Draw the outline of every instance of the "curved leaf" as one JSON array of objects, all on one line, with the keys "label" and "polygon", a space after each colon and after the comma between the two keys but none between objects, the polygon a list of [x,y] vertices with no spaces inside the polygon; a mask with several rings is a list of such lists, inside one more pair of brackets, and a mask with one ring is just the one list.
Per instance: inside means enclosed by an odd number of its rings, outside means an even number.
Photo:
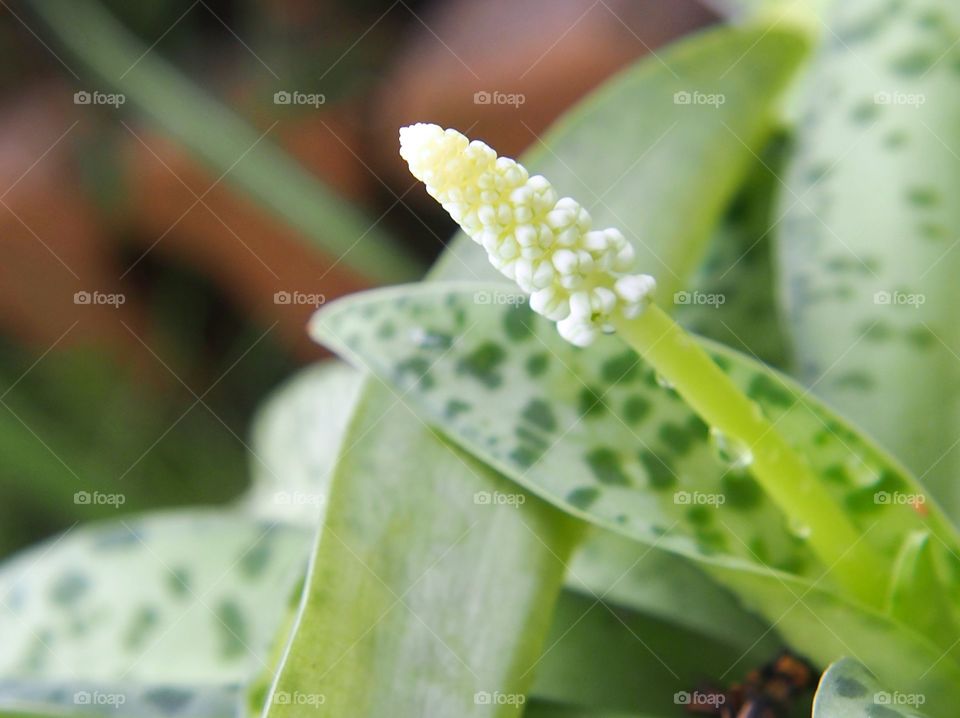
[{"label": "curved leaf", "polygon": [[960,252],[954,251],[960,228],[960,207],[950,199],[960,187],[960,163],[952,143],[960,110],[957,37],[960,27],[958,5],[942,0],[902,3],[889,0],[861,0],[833,3],[831,26],[809,82],[800,97],[796,150],[782,195],[779,268],[799,374],[816,392],[856,420],[910,467],[954,517],[960,516],[960,454],[956,442],[960,418],[960,328],[954,311],[960,299]]},{"label": "curved leaf", "polygon": [[[924,638],[882,615],[867,611],[832,593],[829,578],[803,547],[804,528],[787,526],[739,465],[745,461],[732,446],[717,445],[668,387],[661,386],[614,337],[583,350],[575,349],[557,337],[554,327],[496,287],[455,284],[378,290],[334,303],[319,313],[313,328],[343,354],[395,385],[412,405],[453,440],[532,491],[571,512],[634,539],[695,558],[781,629],[784,636],[817,661],[829,662],[851,645],[870,650],[872,667],[897,686],[921,679],[938,685],[938,696],[951,696],[950,683],[960,672],[952,657],[936,663],[955,638],[943,632]],[[939,581],[956,596],[956,538],[936,506],[926,503],[922,512],[901,499],[924,496],[905,471],[843,421],[788,380],[730,350],[707,343],[718,362],[796,446],[871,541],[893,564],[906,534],[927,529],[938,536]],[[884,642],[897,646],[898,656],[878,655]],[[821,622],[811,626],[809,605]],[[494,296],[501,304],[483,303]]]},{"label": "curved leaf", "polygon": [[923,718],[913,707],[918,703],[923,704],[925,696],[915,694],[911,695],[888,692],[882,689],[877,680],[864,666],[854,659],[848,657],[839,660],[830,666],[823,676],[816,694],[812,718]]},{"label": "curved leaf", "polygon": [[75,528],[54,539],[16,555],[0,567],[0,635],[4,636],[0,659],[0,677],[21,679],[154,684],[221,685],[241,683],[264,667],[289,599],[302,575],[310,538],[307,532],[212,511],[190,510],[134,517]]},{"label": "curved leaf", "polygon": [[315,528],[322,519],[335,460],[363,381],[363,375],[342,362],[326,361],[302,370],[271,395],[258,412],[252,432],[250,460],[253,484],[243,503],[254,516]]}]

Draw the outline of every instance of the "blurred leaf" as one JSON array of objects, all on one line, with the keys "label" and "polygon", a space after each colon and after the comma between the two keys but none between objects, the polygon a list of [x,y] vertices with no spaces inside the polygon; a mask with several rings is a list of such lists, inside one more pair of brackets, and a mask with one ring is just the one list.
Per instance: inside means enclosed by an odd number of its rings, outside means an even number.
[{"label": "blurred leaf", "polygon": [[383,282],[413,279],[421,272],[416,262],[370,218],[335,195],[268,139],[269,128],[260,133],[191,82],[121,26],[93,0],[34,0],[29,6],[45,22],[60,42],[100,79],[197,156],[203,159],[216,173],[242,189],[302,233],[310,241],[363,276]]},{"label": "blurred leaf", "polygon": [[[730,593],[704,574],[695,564],[680,556],[653,546],[641,547],[635,542],[610,531],[593,531],[582,543],[574,555],[567,576],[568,589],[603,598],[605,602],[628,608],[714,642],[726,644],[744,660],[759,663],[774,654],[782,645],[774,629],[747,612]],[[556,650],[564,652],[568,649],[562,646]]]},{"label": "blurred leaf", "polygon": [[[279,696],[322,695],[326,712],[354,716],[413,715],[499,716],[516,715],[516,706],[478,701],[478,693],[524,694],[532,676],[524,673],[535,661],[550,620],[551,605],[559,589],[566,556],[578,532],[551,509],[440,440],[391,394],[375,388],[363,391],[335,472],[329,510],[311,569],[302,611],[267,712],[271,718],[302,715],[302,706],[278,700]],[[509,494],[513,503],[484,502],[482,497]],[[371,686],[390,686],[390,690],[371,690]]]},{"label": "blurred leaf", "polygon": [[4,677],[96,682],[126,681],[132,684],[184,684],[213,685],[241,683],[262,667],[293,589],[301,578],[311,534],[216,511],[184,510],[126,518],[74,528],[5,562],[0,570],[0,596],[6,610],[0,615],[0,632],[4,637],[4,649],[0,654],[0,674]]},{"label": "blurred leaf", "polygon": [[674,296],[673,316],[686,328],[704,337],[718,341],[777,367],[785,367],[789,354],[779,316],[772,255],[773,208],[780,186],[779,174],[786,148],[783,138],[777,138],[769,144],[741,187],[711,239],[707,258],[690,281],[686,290]]},{"label": "blurred leaf", "polygon": [[782,194],[779,264],[797,367],[803,380],[838,409],[859,422],[919,476],[955,519],[960,516],[960,453],[956,445],[960,412],[960,327],[955,318],[960,299],[960,253],[954,251],[960,228],[960,207],[950,200],[960,186],[960,163],[951,145],[960,111],[957,38],[960,16],[955,3],[931,0],[909,3],[872,0],[833,4],[830,26],[810,79],[800,97],[796,149]]},{"label": "blurred leaf", "polygon": [[[242,488],[243,454],[236,436],[187,393],[145,386],[142,379],[103,352],[76,350],[51,354],[34,363],[8,346],[0,348],[0,453],[5,458],[0,468],[0,488],[15,499],[0,503],[0,534],[8,532],[10,544],[58,529],[77,519],[101,518],[163,505],[225,501]],[[77,502],[77,492],[122,496],[122,503]]]},{"label": "blurred leaf", "polygon": [[363,381],[363,375],[344,363],[327,361],[302,370],[274,393],[259,411],[254,424],[250,459],[254,485],[244,501],[253,515],[315,529],[322,520],[332,474],[338,452]]},{"label": "blurred leaf", "polygon": [[940,578],[945,569],[938,565],[938,553],[933,545],[935,541],[927,531],[916,531],[906,537],[896,562],[888,601],[890,613],[901,621],[915,625],[928,635],[958,635],[958,605],[942,590]]},{"label": "blurred leaf", "polygon": [[883,690],[876,678],[863,665],[853,658],[846,657],[839,660],[830,666],[823,676],[815,698],[813,718],[896,718],[913,716],[921,718],[921,714],[909,706],[893,704],[893,694]]},{"label": "blurred leaf", "polygon": [[590,706],[592,710],[638,710],[657,715],[675,715],[678,711],[676,693],[695,691],[708,683],[720,685],[738,675],[733,670],[743,657],[742,651],[672,623],[660,621],[604,602],[593,597],[564,593],[558,602],[553,626],[545,644],[544,654],[536,669],[537,677],[532,690],[532,697],[573,705]]},{"label": "blurred leaf", "polygon": [[[771,129],[777,101],[807,50],[806,38],[784,25],[780,27],[723,28],[704,32],[644,59],[608,82],[565,116],[522,158],[529,170],[545,175],[561,195],[577,197],[590,211],[595,227],[616,226],[633,242],[638,255],[637,265],[657,277],[660,296],[669,297],[684,287],[687,279],[700,262],[710,235],[743,178],[748,174]],[[483,249],[461,234],[437,264],[445,279],[504,279],[489,266]]]}]

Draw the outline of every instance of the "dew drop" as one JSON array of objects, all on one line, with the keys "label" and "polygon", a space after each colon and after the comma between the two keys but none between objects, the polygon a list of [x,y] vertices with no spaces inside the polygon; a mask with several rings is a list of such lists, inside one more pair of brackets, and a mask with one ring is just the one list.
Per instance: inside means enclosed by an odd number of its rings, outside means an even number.
[{"label": "dew drop", "polygon": [[655,373],[655,380],[657,385],[664,389],[671,391],[675,389],[674,385],[670,380],[658,373]]},{"label": "dew drop", "polygon": [[858,456],[854,455],[848,458],[844,463],[846,468],[846,472],[854,486],[864,488],[874,486],[879,483],[882,477],[882,471],[878,468],[868,463]]},{"label": "dew drop", "polygon": [[812,532],[809,525],[795,519],[790,519],[787,526],[789,533],[798,539],[805,541],[809,539]]},{"label": "dew drop", "polygon": [[709,434],[710,442],[718,458],[731,469],[739,471],[745,470],[751,466],[754,459],[753,452],[747,444],[735,438],[731,437],[716,427],[711,427]]}]

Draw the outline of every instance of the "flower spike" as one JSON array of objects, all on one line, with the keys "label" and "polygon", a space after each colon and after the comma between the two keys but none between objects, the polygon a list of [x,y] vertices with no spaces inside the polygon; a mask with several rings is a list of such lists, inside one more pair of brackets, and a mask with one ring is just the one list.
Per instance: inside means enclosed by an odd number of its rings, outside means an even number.
[{"label": "flower spike", "polygon": [[472,239],[484,247],[493,266],[531,295],[530,304],[534,311],[556,322],[560,336],[577,346],[588,346],[600,332],[611,333],[616,319],[631,319],[641,314],[656,284],[650,275],[628,273],[634,262],[634,248],[616,228],[593,230],[589,212],[572,198],[560,198],[548,180],[538,175],[530,176],[524,167],[512,159],[498,156],[486,143],[469,139],[459,132],[432,124],[419,123],[400,129],[400,152],[414,175]]}]

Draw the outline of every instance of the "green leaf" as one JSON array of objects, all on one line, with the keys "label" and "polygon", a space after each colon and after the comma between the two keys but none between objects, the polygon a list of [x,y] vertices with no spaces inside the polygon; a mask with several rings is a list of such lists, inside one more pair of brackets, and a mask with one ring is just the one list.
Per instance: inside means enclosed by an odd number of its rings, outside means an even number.
[{"label": "green leaf", "polygon": [[[313,332],[338,352],[401,389],[408,400],[461,445],[564,509],[640,539],[688,554],[721,554],[756,561],[799,575],[820,576],[804,541],[804,527],[789,527],[749,476],[749,455],[714,434],[615,337],[606,337],[587,350],[578,350],[562,340],[551,323],[534,314],[519,296],[492,285],[455,284],[401,287],[369,292],[335,302],[316,315]],[[721,365],[803,454],[875,546],[893,561],[908,530],[929,527],[952,549],[958,540],[937,507],[927,501],[921,514],[908,500],[926,501],[922,489],[898,464],[791,381],[727,348],[705,343]]]},{"label": "green leaf", "polygon": [[709,638],[676,624],[651,618],[592,597],[566,593],[561,595],[543,655],[536,667],[537,677],[532,690],[532,696],[573,705],[589,706],[596,710],[642,710],[647,713],[669,716],[677,713],[677,694],[701,689],[705,683],[724,685],[738,679],[752,666],[769,660],[770,655],[758,650],[745,651],[728,643]]},{"label": "green leaf", "polygon": [[958,634],[958,606],[942,589],[940,577],[947,568],[937,565],[941,555],[934,547],[935,540],[927,531],[916,531],[906,537],[896,562],[888,600],[890,613],[903,622],[915,624],[928,635],[944,635],[953,636]]},{"label": "green leaf", "polygon": [[[616,226],[632,241],[639,257],[637,265],[656,276],[663,297],[681,289],[702,258],[711,232],[766,141],[779,96],[808,50],[806,38],[784,23],[777,27],[719,28],[684,40],[640,61],[604,85],[556,124],[522,159],[529,169],[548,178],[560,194],[575,197],[590,211],[595,227]],[[483,250],[462,234],[436,266],[445,279],[503,279],[488,263]]]},{"label": "green leaf", "polygon": [[140,42],[94,1],[76,3],[68,0],[30,1],[30,6],[69,51],[84,63],[91,73],[117,91],[167,133],[210,166],[217,175],[238,186],[329,254],[337,257],[360,274],[381,281],[401,281],[415,278],[420,270],[408,251],[402,250],[377,224],[338,197],[266,137],[269,131],[257,131],[166,63],[156,51]]},{"label": "green leaf", "polygon": [[779,174],[786,149],[784,138],[779,136],[769,143],[724,215],[709,244],[707,257],[684,290],[673,295],[672,314],[684,327],[702,336],[721,342],[777,367],[785,366],[789,355],[778,312],[772,253],[772,213],[780,186]]},{"label": "green leaf", "polygon": [[917,694],[903,694],[884,690],[867,668],[853,658],[847,657],[839,660],[830,666],[823,676],[816,694],[812,718],[894,718],[909,717],[922,718],[916,707],[924,702],[925,696]]},{"label": "green leaf", "polygon": [[56,538],[17,555],[0,566],[0,634],[4,638],[0,656],[0,676],[9,679],[162,685],[229,685],[243,682],[263,668],[291,595],[302,575],[309,544],[308,532],[212,511],[190,510],[132,517],[73,528]]},{"label": "green leaf", "polygon": [[0,714],[6,718],[21,718],[75,716],[89,718],[100,716],[128,716],[138,718],[243,718],[241,689],[235,685],[201,686],[189,684],[143,686],[127,682],[116,684],[60,680],[8,680],[0,678]]},{"label": "green leaf", "polygon": [[[373,385],[363,392],[336,469],[329,508],[308,581],[303,610],[269,706],[270,718],[302,715],[302,705],[280,701],[281,696],[320,696],[330,714],[358,716],[416,715],[515,716],[516,705],[476,701],[477,694],[524,695],[533,674],[523,673],[535,662],[550,619],[550,606],[560,587],[565,559],[579,532],[556,512],[466,455],[442,442],[393,395]],[[371,686],[390,686],[390,690],[371,690]]]},{"label": "green leaf", "polygon": [[957,446],[960,374],[960,330],[955,309],[960,301],[960,254],[952,250],[960,230],[960,206],[951,200],[960,186],[960,164],[951,146],[960,107],[960,53],[953,43],[960,29],[958,5],[941,0],[911,2],[875,1],[833,4],[827,35],[804,93],[800,96],[796,148],[782,193],[779,264],[792,343],[801,378],[835,407],[858,422],[914,471],[954,518],[960,516],[960,451]]},{"label": "green leaf", "polygon": [[[745,655],[743,661],[759,663],[775,652],[779,644],[763,624],[746,613],[728,593],[683,559],[649,547],[638,556],[635,544],[609,532],[595,531],[577,550],[567,572],[568,590],[560,595],[563,606],[579,605],[585,595],[593,603],[603,596],[599,612],[608,615],[637,612],[637,622],[675,627],[674,640],[690,635],[693,642],[726,646],[726,654]],[[350,399],[360,374],[346,365],[327,362],[303,371],[270,398],[257,420],[253,443],[258,486],[254,486],[250,506],[279,520],[317,524],[317,511],[297,512],[294,497],[326,496],[328,477],[346,420],[352,409]],[[624,674],[624,667],[614,668],[620,656],[625,667],[635,662],[636,654],[649,661],[652,655],[635,639],[640,629],[615,620],[601,623],[601,633],[608,646],[604,661],[581,662],[583,641],[591,640],[587,627],[597,623],[592,611],[575,633],[566,637],[567,627],[553,620],[551,634],[564,640],[547,640],[548,659],[533,672],[540,678],[531,693],[553,699],[570,698],[572,686],[563,681],[542,680],[547,669],[555,674],[575,668],[582,686],[608,686],[601,694],[607,702],[621,694],[625,707],[636,705],[636,686],[627,679],[610,686],[610,676]],[[691,651],[693,670],[707,671],[698,651]],[[278,494],[285,499],[278,512],[274,499]],[[642,680],[638,665],[627,669]],[[574,693],[584,703],[590,695]],[[622,655],[613,651],[613,646],[622,647]],[[730,667],[730,658],[720,672]]]},{"label": "green leaf", "polygon": [[[313,329],[338,351],[402,390],[407,402],[461,446],[539,495],[572,513],[627,536],[698,560],[779,628],[786,639],[820,662],[830,662],[848,645],[868,646],[877,654],[879,634],[898,647],[899,655],[871,657],[872,667],[892,681],[915,681],[955,639],[943,633],[923,638],[883,616],[872,613],[835,595],[829,578],[804,547],[804,527],[787,526],[740,465],[747,462],[736,448],[709,441],[708,433],[672,391],[658,382],[614,336],[598,342],[584,352],[558,338],[555,328],[497,286],[448,284],[375,291],[336,302],[319,313]],[[802,453],[869,540],[892,564],[908,532],[927,529],[938,536],[942,562],[952,568],[938,578],[956,596],[956,539],[948,523],[932,503],[921,513],[903,499],[923,495],[913,479],[890,458],[791,381],[728,349],[705,343],[720,364]],[[959,669],[952,659],[942,661],[924,680],[947,684]],[[810,615],[800,610],[816,602],[822,607],[812,615],[832,618],[811,626]]]},{"label": "green leaf", "polygon": [[[725,644],[749,661],[751,655],[758,664],[769,658],[783,644],[771,627],[746,611],[733,595],[705,575],[701,569],[685,558],[652,546],[638,549],[637,543],[611,531],[593,531],[582,543],[574,555],[568,571],[567,588],[595,597],[602,597],[608,603],[631,609],[651,618],[675,625],[712,641]],[[567,646],[559,646],[557,651],[568,652]]]},{"label": "green leaf", "polygon": [[363,381],[363,375],[342,362],[326,361],[302,370],[271,395],[258,412],[253,426],[250,458],[253,483],[244,503],[253,515],[315,529],[321,519],[337,454]]}]

